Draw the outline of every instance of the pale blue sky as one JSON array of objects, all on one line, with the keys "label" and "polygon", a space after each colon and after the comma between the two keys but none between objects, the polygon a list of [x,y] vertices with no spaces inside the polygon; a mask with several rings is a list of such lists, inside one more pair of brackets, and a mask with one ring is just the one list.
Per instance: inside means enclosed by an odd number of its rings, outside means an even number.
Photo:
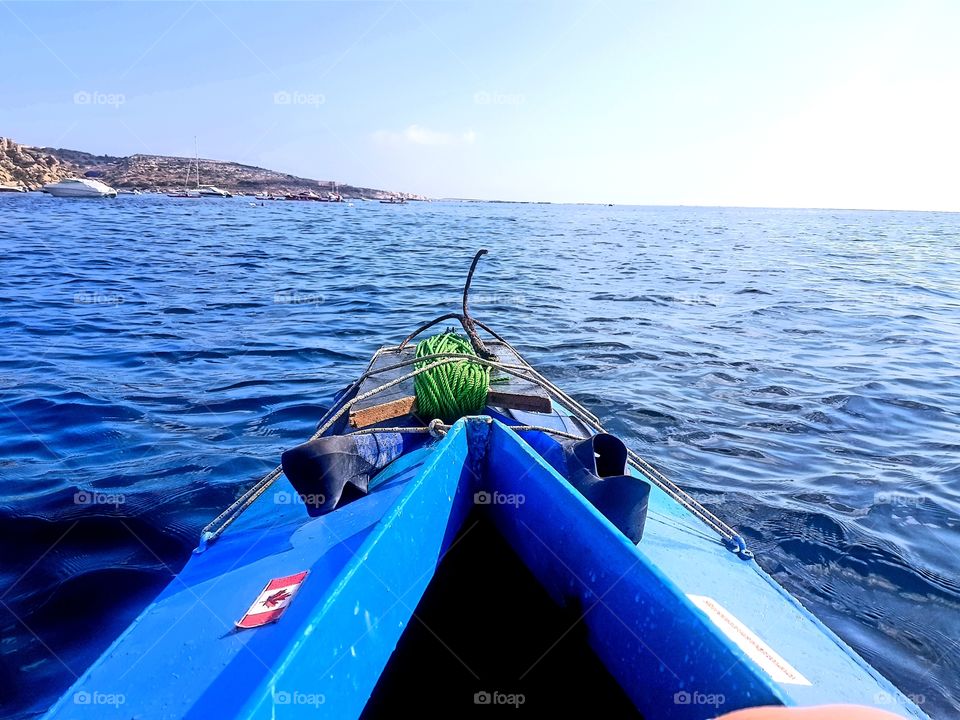
[{"label": "pale blue sky", "polygon": [[192,154],[196,134],[202,156],[250,163],[309,177],[423,193],[435,196],[622,203],[930,209],[960,210],[960,3],[858,1],[656,2],[401,2],[0,3],[0,134],[24,143],[65,147],[109,154]]}]

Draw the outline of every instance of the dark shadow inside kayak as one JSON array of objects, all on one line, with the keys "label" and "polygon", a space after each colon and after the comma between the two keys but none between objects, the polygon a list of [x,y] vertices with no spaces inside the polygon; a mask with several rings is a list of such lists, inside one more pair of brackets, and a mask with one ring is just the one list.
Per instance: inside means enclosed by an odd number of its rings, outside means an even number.
[{"label": "dark shadow inside kayak", "polygon": [[613,718],[640,718],[639,713],[587,644],[584,625],[580,620],[583,609],[557,606],[483,514],[474,511],[467,519],[448,553],[444,557],[379,681],[362,715],[365,720],[396,717],[398,713],[418,716],[438,709],[457,717],[465,715],[487,717],[496,709],[509,713],[568,716],[571,711],[589,711],[591,715]]}]

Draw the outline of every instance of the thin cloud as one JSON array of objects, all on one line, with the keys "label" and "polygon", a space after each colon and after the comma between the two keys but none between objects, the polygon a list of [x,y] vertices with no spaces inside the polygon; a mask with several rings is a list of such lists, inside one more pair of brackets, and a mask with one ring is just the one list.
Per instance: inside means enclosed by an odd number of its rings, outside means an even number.
[{"label": "thin cloud", "polygon": [[477,135],[472,129],[461,132],[446,132],[434,130],[413,123],[404,130],[399,132],[386,130],[379,130],[373,133],[374,140],[380,144],[391,145],[447,146],[452,145],[473,144],[476,140]]}]

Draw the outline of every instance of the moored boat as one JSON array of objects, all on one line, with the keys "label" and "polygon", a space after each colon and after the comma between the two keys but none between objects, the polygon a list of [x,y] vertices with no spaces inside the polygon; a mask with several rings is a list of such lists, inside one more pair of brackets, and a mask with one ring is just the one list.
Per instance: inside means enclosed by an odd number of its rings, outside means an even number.
[{"label": "moored boat", "polygon": [[55,197],[91,198],[112,197],[117,197],[117,190],[97,180],[89,178],[79,178],[73,177],[63,179],[54,183],[47,183],[42,187],[42,191]]},{"label": "moored boat", "polygon": [[212,185],[199,185],[197,190],[199,194],[204,197],[210,197],[229,198],[233,196],[230,192],[220,189]]},{"label": "moored boat", "polygon": [[[409,668],[407,677],[422,683],[417,707],[443,708],[455,716],[476,712],[475,705],[521,705],[525,681],[564,638],[577,635],[579,652],[565,659],[592,668],[553,687],[540,706],[570,710],[577,683],[601,682],[593,704],[621,703],[605,716],[701,720],[744,708],[853,704],[924,719],[923,712],[813,616],[759,567],[741,535],[604,429],[598,418],[528,364],[511,344],[468,313],[468,287],[483,250],[474,258],[463,294],[462,312],[442,315],[396,345],[380,348],[360,376],[337,396],[311,440],[284,453],[281,463],[209,524],[187,566],[47,714],[51,718],[357,718],[374,707],[390,707],[391,674]],[[464,574],[496,585],[501,564],[519,568],[491,597],[512,608],[539,602],[562,613],[557,642],[537,645],[534,629],[522,627],[491,651],[497,661],[481,670],[469,648],[432,627],[475,626],[477,643],[496,631],[486,625],[488,607],[429,602],[437,584],[451,597],[455,586],[442,577],[463,547],[479,536],[498,540],[472,559]],[[409,661],[409,641],[422,626],[434,639],[441,661],[434,665]],[[446,332],[411,344],[431,326],[458,320],[465,335]],[[503,673],[516,655],[522,657],[515,676]]]},{"label": "moored boat", "polygon": [[166,193],[168,197],[182,199],[193,199],[209,197],[222,198],[229,198],[233,195],[229,192],[208,184],[200,185],[200,165],[197,140],[195,136],[195,166],[196,170],[195,183],[195,187],[189,187],[191,172],[193,169],[193,164],[188,164],[184,186],[182,189]]}]

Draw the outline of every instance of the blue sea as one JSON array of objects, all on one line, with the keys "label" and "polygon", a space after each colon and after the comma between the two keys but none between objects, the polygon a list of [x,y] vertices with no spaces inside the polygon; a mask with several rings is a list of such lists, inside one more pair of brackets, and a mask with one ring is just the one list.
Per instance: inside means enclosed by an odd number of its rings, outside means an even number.
[{"label": "blue sea", "polygon": [[34,194],[0,196],[0,717],[28,717],[47,708],[167,583],[196,545],[200,528],[313,430],[333,393],[356,376],[379,345],[396,341],[419,323],[455,307],[474,250],[488,247],[473,287],[473,313],[513,341],[545,374],[598,414],[606,425],[744,534],[765,569],[936,719],[960,715],[960,425],[960,215],[933,213],[441,203],[251,203],[248,199],[177,201],[155,195],[79,202]]}]

